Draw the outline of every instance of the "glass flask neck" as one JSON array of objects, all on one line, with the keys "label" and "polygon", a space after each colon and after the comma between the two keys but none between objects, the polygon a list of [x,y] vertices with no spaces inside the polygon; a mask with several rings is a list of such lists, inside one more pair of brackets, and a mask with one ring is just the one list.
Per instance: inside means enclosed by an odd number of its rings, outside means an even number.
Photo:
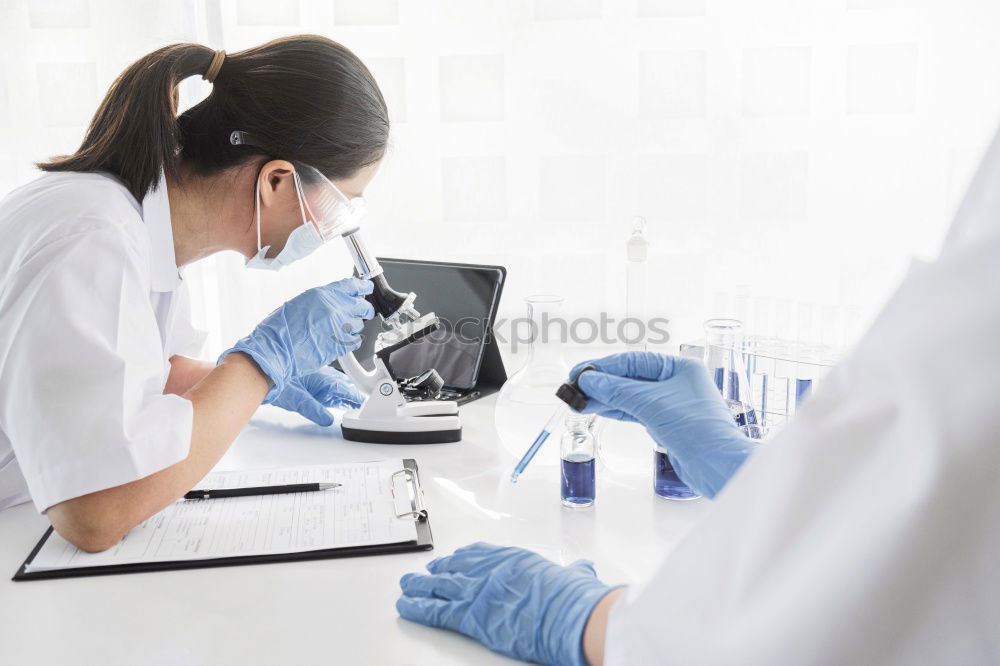
[{"label": "glass flask neck", "polygon": [[728,319],[713,319],[705,322],[706,342],[704,358],[705,366],[713,382],[725,400],[738,426],[745,427],[758,425],[750,384],[743,360],[742,324],[738,320]]},{"label": "glass flask neck", "polygon": [[704,323],[704,327],[706,338],[706,345],[712,347],[717,347],[725,349],[741,349],[743,341],[743,325],[739,320],[731,319],[709,319]]},{"label": "glass flask neck", "polygon": [[596,415],[583,415],[574,413],[567,416],[565,420],[565,431],[562,437],[561,446],[561,454],[564,459],[571,456],[595,457],[597,446],[596,438],[592,428],[596,420]]},{"label": "glass flask neck", "polygon": [[559,317],[563,302],[563,298],[555,295],[528,296],[525,301],[531,326],[532,337],[528,360],[529,364],[549,365],[565,365],[562,336],[566,328],[566,322]]},{"label": "glass flask neck", "polygon": [[596,419],[596,415],[592,414],[587,414],[569,413],[565,419],[566,432],[577,434],[586,434],[593,435],[593,429]]}]

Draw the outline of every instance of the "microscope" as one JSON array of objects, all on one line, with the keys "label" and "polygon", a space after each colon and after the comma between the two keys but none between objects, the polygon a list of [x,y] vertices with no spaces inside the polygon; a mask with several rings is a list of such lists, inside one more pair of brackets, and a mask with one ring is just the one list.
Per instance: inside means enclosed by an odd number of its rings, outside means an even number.
[{"label": "microscope", "polygon": [[[406,382],[408,390],[416,385],[425,399],[407,403],[389,367],[388,358],[392,352],[420,339],[439,328],[440,322],[433,312],[422,316],[413,306],[416,294],[396,292],[388,283],[382,268],[361,237],[359,217],[352,217],[347,221],[324,232],[316,227],[325,240],[339,234],[344,240],[355,265],[357,277],[373,281],[374,292],[366,297],[383,320],[383,330],[376,341],[373,371],[366,370],[351,351],[336,361],[367,398],[360,408],[345,413],[341,424],[345,439],[362,442],[412,444],[461,441],[461,430],[457,402],[432,399],[442,386],[441,378],[432,369]],[[317,219],[312,209],[314,205],[320,213],[335,209],[345,197],[322,173],[310,166],[297,163],[295,174],[301,205]],[[242,130],[233,130],[228,141],[234,146],[252,146],[266,151],[267,142]],[[300,177],[311,183],[325,183],[329,186],[315,193],[311,203],[303,194]]]},{"label": "microscope", "polygon": [[[456,442],[462,438],[457,402],[429,399],[407,403],[389,364],[389,354],[428,335],[440,327],[440,320],[432,313],[422,315],[414,308],[415,294],[397,292],[388,283],[382,269],[356,227],[343,233],[343,238],[356,267],[357,277],[373,281],[374,290],[367,298],[382,319],[382,328],[375,343],[374,368],[367,371],[351,351],[337,360],[340,366],[367,398],[361,407],[344,413],[342,424],[343,435],[346,440],[375,443],[412,444]],[[407,381],[430,385],[433,394],[441,387],[440,377],[430,369],[421,376]]]}]

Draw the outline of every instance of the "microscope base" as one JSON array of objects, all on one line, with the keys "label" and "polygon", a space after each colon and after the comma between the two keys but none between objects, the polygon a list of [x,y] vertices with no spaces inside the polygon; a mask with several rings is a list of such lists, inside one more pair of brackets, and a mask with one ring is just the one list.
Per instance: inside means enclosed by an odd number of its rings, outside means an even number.
[{"label": "microscope base", "polygon": [[427,444],[460,442],[462,434],[460,425],[457,429],[452,429],[429,431],[387,431],[360,429],[342,425],[342,432],[345,439],[349,441],[382,444]]},{"label": "microscope base", "polygon": [[400,416],[385,418],[362,417],[359,410],[353,410],[344,414],[341,425],[344,438],[350,441],[389,444],[422,444],[459,442],[463,432],[458,414],[442,414],[422,416]]}]

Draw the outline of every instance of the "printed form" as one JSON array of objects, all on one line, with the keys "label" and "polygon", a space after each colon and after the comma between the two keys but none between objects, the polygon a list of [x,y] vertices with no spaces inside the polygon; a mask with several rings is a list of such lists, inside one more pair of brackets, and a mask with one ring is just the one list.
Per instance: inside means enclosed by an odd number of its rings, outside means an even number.
[{"label": "printed form", "polygon": [[216,499],[178,501],[131,530],[115,547],[100,553],[87,553],[70,544],[53,531],[27,568],[26,572],[68,568],[274,554],[414,541],[418,537],[412,517],[397,518],[397,514],[410,509],[410,494],[403,475],[392,475],[404,467],[401,458],[376,462],[211,473],[195,487],[199,489],[233,488],[319,482],[342,483],[341,487],[323,491]]}]

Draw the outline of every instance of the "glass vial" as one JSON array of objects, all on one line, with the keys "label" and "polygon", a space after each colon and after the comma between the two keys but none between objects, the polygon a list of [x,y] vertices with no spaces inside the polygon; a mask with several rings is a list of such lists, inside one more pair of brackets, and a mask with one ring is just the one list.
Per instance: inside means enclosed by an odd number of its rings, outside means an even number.
[{"label": "glass vial", "polygon": [[677,474],[666,450],[658,446],[654,450],[654,493],[660,497],[673,500],[689,500],[696,499],[701,496],[684,483]]},{"label": "glass vial", "polygon": [[597,446],[596,436],[594,432],[595,415],[587,415],[571,413],[565,418],[565,431],[561,440],[561,499],[564,506],[575,508],[589,507],[594,503],[596,491],[595,470],[595,461]]},{"label": "glass vial", "polygon": [[645,219],[637,216],[633,221],[633,230],[626,244],[626,319],[621,329],[627,349],[631,351],[642,351],[646,349],[646,265],[649,243],[644,234]]}]

